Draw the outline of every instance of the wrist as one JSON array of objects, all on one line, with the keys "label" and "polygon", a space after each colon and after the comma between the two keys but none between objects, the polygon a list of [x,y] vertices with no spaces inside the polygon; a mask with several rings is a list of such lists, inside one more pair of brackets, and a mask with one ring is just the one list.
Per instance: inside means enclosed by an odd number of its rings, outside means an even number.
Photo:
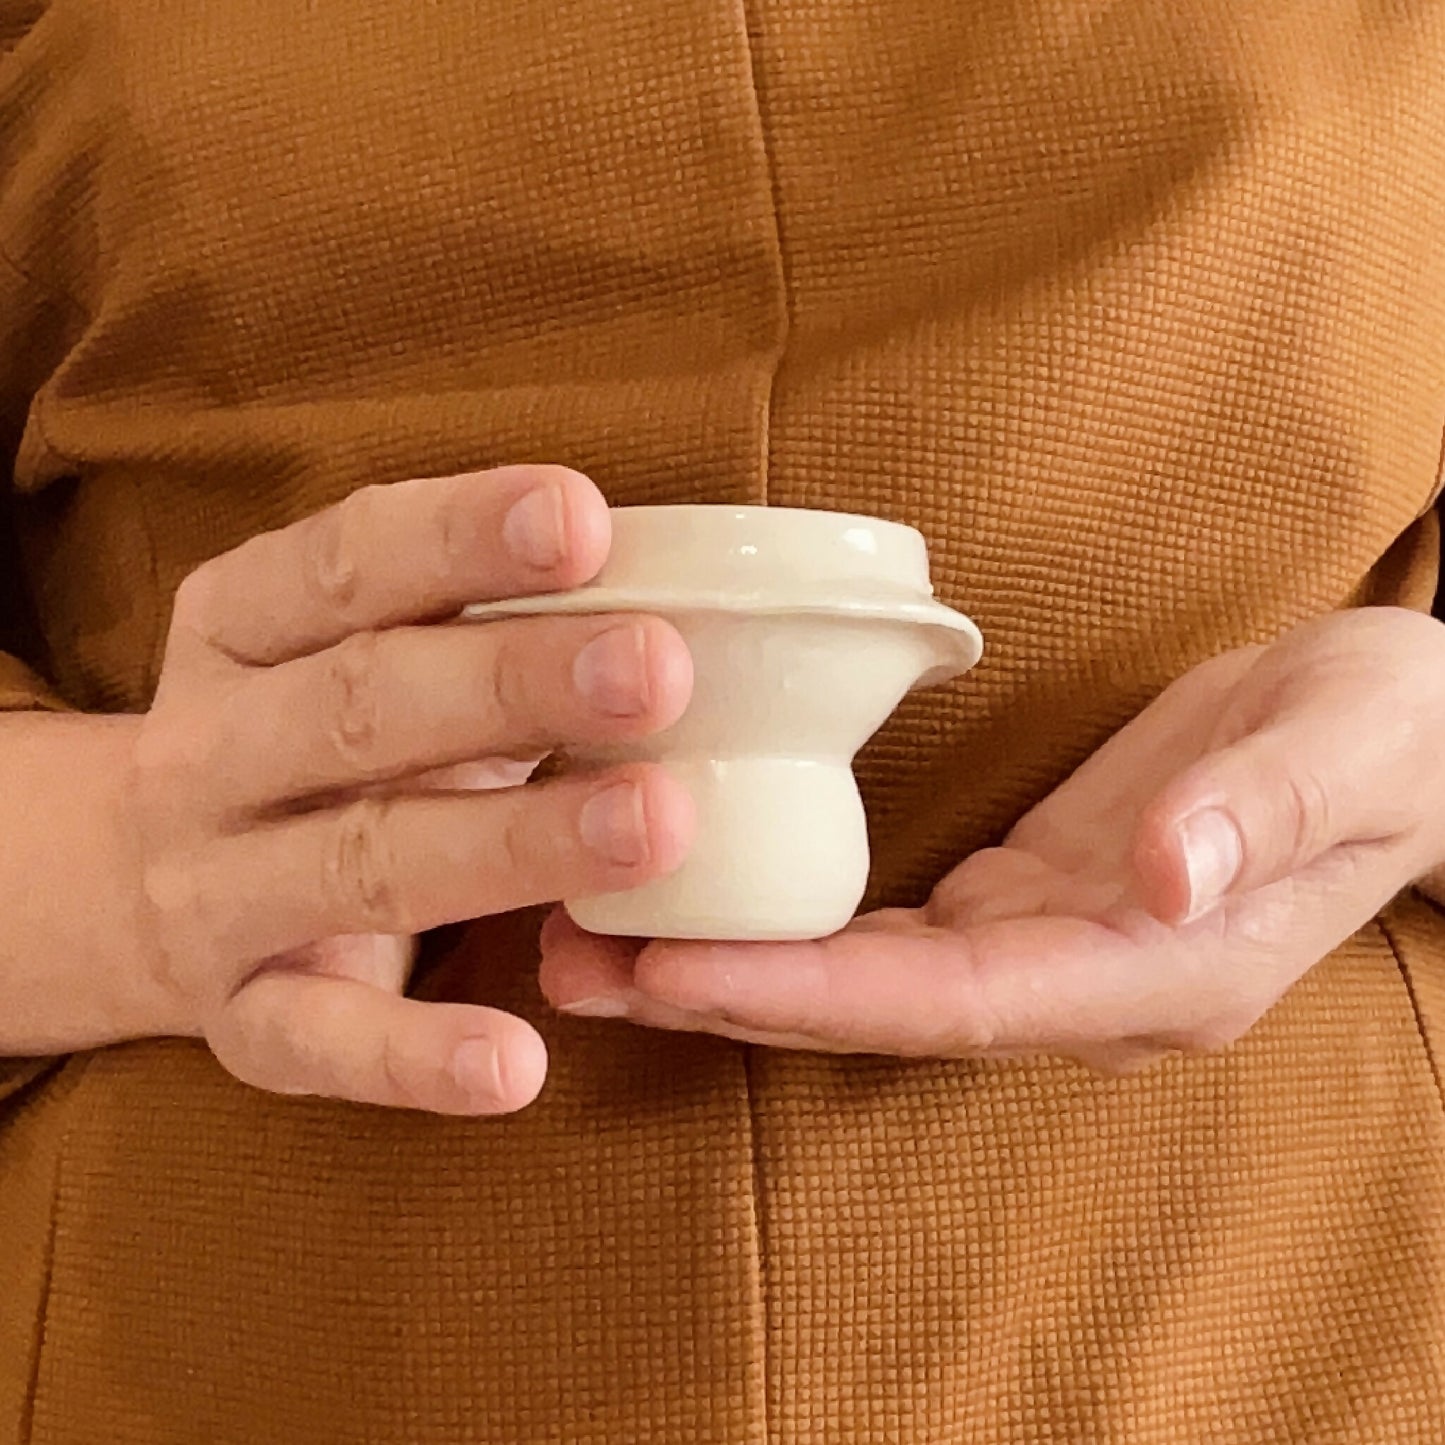
[{"label": "wrist", "polygon": [[141,717],[19,714],[0,718],[0,1055],[54,1054],[176,1031],[179,1022],[146,939],[144,900],[130,797],[131,756]]}]

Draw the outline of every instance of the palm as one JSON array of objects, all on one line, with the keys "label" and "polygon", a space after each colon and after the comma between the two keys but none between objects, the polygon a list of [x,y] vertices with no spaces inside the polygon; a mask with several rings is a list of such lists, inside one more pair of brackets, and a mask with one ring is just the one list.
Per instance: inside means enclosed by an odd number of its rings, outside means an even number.
[{"label": "palm", "polygon": [[1439,850],[1426,783],[1441,771],[1434,720],[1445,707],[1445,632],[1425,618],[1380,609],[1319,619],[1270,647],[1241,649],[1198,666],[1165,692],[1018,823],[1001,845],[969,856],[941,881],[924,907],[866,914],[833,938],[802,944],[636,944],[587,936],[555,916],[544,935],[543,988],[563,1008],[795,1047],[937,1056],[1057,1052],[1116,1069],[1174,1048],[1212,1047],[1237,1039],[1306,970],[1363,924],[1403,885],[1433,865]]}]

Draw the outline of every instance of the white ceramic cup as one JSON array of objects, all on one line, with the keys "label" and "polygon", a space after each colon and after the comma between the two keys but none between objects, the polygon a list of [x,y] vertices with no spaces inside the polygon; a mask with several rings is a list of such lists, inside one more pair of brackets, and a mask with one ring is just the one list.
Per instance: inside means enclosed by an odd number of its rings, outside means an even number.
[{"label": "white ceramic cup", "polygon": [[571,918],[592,932],[627,936],[729,940],[781,940],[825,937],[850,921],[865,891],[870,861],[866,821],[852,768],[854,756],[910,689],[947,680],[974,666],[982,652],[981,635],[969,619],[933,599],[925,541],[913,528],[869,517],[794,509],[695,505],[615,509],[610,559],[594,582],[573,591],[467,608],[470,619],[553,613],[644,612],[664,617],[678,629],[693,654],[694,696],[683,718],[660,735],[618,748],[569,751],[571,763],[587,770],[633,759],[661,762],[688,786],[698,810],[697,840],[684,864],[671,875],[626,892],[564,901]]}]

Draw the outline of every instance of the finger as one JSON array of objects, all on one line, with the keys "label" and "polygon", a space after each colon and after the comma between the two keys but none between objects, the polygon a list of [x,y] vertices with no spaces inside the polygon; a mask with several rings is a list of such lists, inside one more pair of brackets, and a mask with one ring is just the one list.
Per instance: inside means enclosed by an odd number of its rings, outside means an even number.
[{"label": "finger", "polygon": [[577,927],[560,908],[551,913],[542,930],[540,984],[544,996],[559,1012],[578,1018],[626,1020],[635,1024],[677,1032],[705,1033],[755,1045],[830,1052],[834,1047],[826,1040],[746,1029],[718,1017],[677,1009],[639,992],[633,985],[633,965],[642,946],[637,940],[593,935]]},{"label": "finger", "polygon": [[433,794],[358,800],[338,808],[317,810],[216,840],[202,855],[150,880],[151,901],[184,946],[228,957],[270,957],[336,933],[412,934],[441,925],[556,900],[630,888],[675,869],[690,846],[694,823],[691,799],[683,786],[660,767],[640,764],[595,777],[572,777],[530,787],[470,795]]},{"label": "finger", "polygon": [[1172,929],[1136,909],[1109,923],[1078,917],[1031,916],[956,929],[933,928],[918,915],[887,930],[853,927],[832,938],[805,944],[700,944],[653,942],[637,958],[632,973],[634,990],[659,1003],[752,1031],[809,1037],[839,1049],[917,1056],[1012,1057],[1036,1051],[1087,1058],[1101,1046],[1140,1041],[1166,1049],[1210,1050],[1230,1044],[1256,1022],[1308,968],[1364,925],[1398,886],[1391,860],[1375,852],[1337,850],[1300,874],[1236,899],[1194,925]]},{"label": "finger", "polygon": [[612,1016],[631,1024],[673,1032],[704,1034],[738,1043],[774,1049],[815,1053],[848,1054],[865,1052],[844,1042],[804,1035],[767,1031],[743,1026],[723,1018],[676,1009],[634,992],[628,999],[626,1012]]},{"label": "finger", "polygon": [[576,1018],[626,1020],[634,1024],[676,1032],[704,1033],[760,1046],[827,1052],[835,1050],[829,1041],[741,1028],[722,1018],[687,1011],[664,1004],[639,992],[633,985],[633,968],[642,944],[637,940],[595,935],[582,930],[559,907],[544,922],[540,942],[542,959],[539,980],[544,997],[560,1012]]},{"label": "finger", "polygon": [[219,1061],[240,1080],[273,1092],[311,1095],[453,1115],[507,1114],[528,1105],[540,1091],[546,1072],[546,1049],[539,1035],[522,1020],[492,1009],[456,1004],[423,1003],[353,980],[269,968],[251,978],[224,1007],[207,1037]]},{"label": "finger", "polygon": [[198,569],[183,583],[176,599],[171,645],[179,653],[209,651],[250,665],[269,665],[322,650],[357,632],[452,616],[469,602],[564,589],[594,577],[609,550],[610,524],[605,500],[587,477],[563,467],[514,466],[476,474],[408,481],[360,489],[338,505],[281,530],[259,535]]},{"label": "finger", "polygon": [[[659,1001],[632,986],[632,964],[603,979],[576,957],[555,958],[543,991],[557,1011],[572,1017],[614,1020],[676,1032],[702,1033],[752,1045],[789,1050],[843,1054],[881,1051],[876,1044],[853,1038],[826,1038],[818,1035],[769,1031],[732,1021],[717,1014],[685,1010]],[[1095,1045],[1076,1044],[1070,1051],[1071,1057],[1092,1071],[1112,1078],[1142,1072],[1179,1050],[1151,1040],[1123,1039]],[[1011,1062],[1040,1051],[1035,1047],[1006,1045],[968,1050],[968,1057]]]},{"label": "finger", "polygon": [[[1403,855],[1418,851],[1420,868],[1428,867],[1429,851],[1410,836],[1420,823],[1419,769],[1413,745],[1406,744],[1399,729],[1362,729],[1358,712],[1324,706],[1268,727],[1205,757],[1172,783],[1142,812],[1132,855],[1145,900],[1161,920],[1189,922],[1204,916],[1227,896],[1239,896],[1308,869],[1333,850],[1345,847],[1398,845]],[[1401,881],[1419,871],[1402,862]]]},{"label": "finger", "polygon": [[[1009,851],[1049,858],[1051,865],[1077,873],[1108,871],[1127,866],[1131,831],[1138,819],[1140,804],[1179,773],[1179,759],[1197,757],[1208,745],[1223,700],[1258,663],[1265,649],[1251,646],[1216,656],[1197,666],[1171,684],[1138,715],[1088,757],[1076,771],[1019,820],[1008,834]],[[1111,818],[1119,825],[1103,832],[1076,827],[1078,817]]]},{"label": "finger", "polygon": [[[559,1012],[578,1017],[621,1020],[671,1031],[700,1032],[765,1047],[833,1053],[862,1051],[865,1046],[857,1039],[841,1040],[806,1034],[769,1031],[731,1021],[716,1014],[686,1010],[663,1002],[636,988],[634,972],[641,946],[637,941],[593,935],[577,927],[560,908],[547,919],[541,935],[542,963],[540,979],[543,995]],[[1123,1038],[1113,1043],[1075,1046],[1072,1056],[1093,1071],[1108,1076],[1122,1076],[1146,1070],[1176,1050],[1155,1040]],[[903,921],[903,910],[889,910],[859,919],[858,931],[874,933]],[[1013,1059],[1028,1051],[1014,1045],[972,1050],[972,1057]]]},{"label": "finger", "polygon": [[1226,895],[1237,895],[1298,872],[1337,847],[1396,844],[1402,879],[1431,866],[1443,845],[1439,810],[1425,805],[1445,784],[1445,755],[1438,745],[1441,722],[1445,717],[1445,628],[1429,617],[1397,609],[1370,607],[1315,619],[1300,626],[1264,653],[1240,682],[1224,719],[1225,736],[1195,765],[1164,785],[1142,816],[1134,841],[1134,866],[1158,916],[1169,920],[1199,917]]},{"label": "finger", "polygon": [[802,944],[704,944],[653,942],[639,955],[632,974],[636,991],[657,1002],[758,1032],[808,1037],[850,1051],[938,1057],[1014,1056],[1031,1052],[1069,1053],[1098,1043],[1138,1037],[1159,1038],[1215,1027],[1215,1020],[1241,1018],[1257,1006],[1260,960],[1230,968],[1227,947],[1216,927],[1201,924],[1191,939],[1175,939],[1165,927],[1145,918],[1135,933],[1080,918],[1028,917],[956,931],[916,923],[906,931],[848,930],[827,940]]},{"label": "finger", "polygon": [[604,1018],[625,1017],[633,987],[633,966],[643,944],[638,940],[598,935],[582,930],[561,907],[554,909],[543,924],[539,939],[540,956],[539,985],[546,1000],[560,1011],[578,1016]]},{"label": "finger", "polygon": [[223,692],[214,745],[194,763],[220,812],[253,809],[399,778],[495,754],[540,755],[564,743],[604,744],[653,734],[680,718],[690,699],[693,668],[686,646],[673,627],[657,618],[611,616],[543,619],[358,633],[321,653],[251,675]]}]

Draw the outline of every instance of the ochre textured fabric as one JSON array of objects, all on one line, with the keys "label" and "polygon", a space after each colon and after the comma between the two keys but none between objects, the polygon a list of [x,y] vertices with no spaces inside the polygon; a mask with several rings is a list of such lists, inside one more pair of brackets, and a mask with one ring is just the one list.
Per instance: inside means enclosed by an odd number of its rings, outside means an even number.
[{"label": "ochre textured fabric", "polygon": [[[327,0],[0,0],[0,429],[13,461],[6,628],[3,702],[37,702],[42,674],[73,708],[144,707],[173,588],[198,561],[375,481],[540,459],[586,468],[616,502],[743,501],[867,510],[919,525],[933,548],[941,594],[979,619],[991,648],[975,676],[908,701],[862,764],[878,857],[872,900],[917,901],[945,869],[999,833],[1176,675],[1212,654],[1342,604],[1430,601],[1445,389],[1445,4],[1440,0],[551,0]],[[49,1065],[11,1065],[0,1120],[0,1439],[51,1445],[613,1442],[760,1445],[1089,1442],[1354,1445],[1445,1440],[1445,915],[1412,895],[1315,971],[1235,1050],[1110,1083],[1063,1063],[924,1063],[807,1057],[550,1017],[537,996],[532,916],[435,935],[419,987],[509,1004],[539,1022],[555,1061],[543,1099],[515,1120],[465,1123],[269,1097],[240,1086],[191,1043],[144,1042]]]}]

